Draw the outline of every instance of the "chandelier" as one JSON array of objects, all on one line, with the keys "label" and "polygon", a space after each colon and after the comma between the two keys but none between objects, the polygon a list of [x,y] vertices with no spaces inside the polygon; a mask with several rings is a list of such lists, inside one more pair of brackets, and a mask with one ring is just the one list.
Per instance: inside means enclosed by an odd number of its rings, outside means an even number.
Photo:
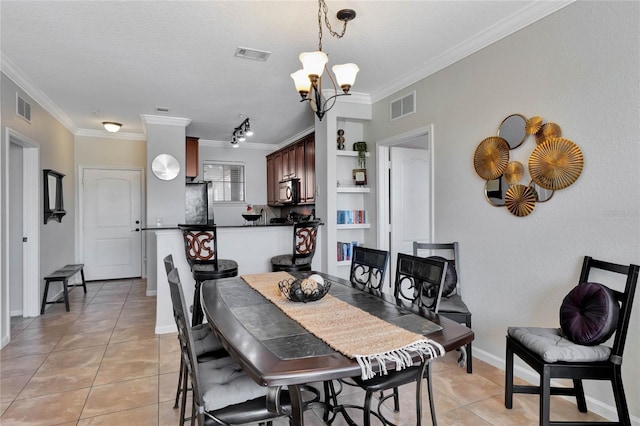
[{"label": "chandelier", "polygon": [[238,127],[234,128],[231,141],[232,147],[237,148],[238,146],[238,142],[242,142],[246,141],[246,137],[254,134],[250,127],[249,117],[247,117]]},{"label": "chandelier", "polygon": [[[328,77],[333,87],[333,95],[324,100],[322,93],[322,72],[327,69],[328,57],[322,50],[322,37],[323,33],[322,16],[331,35],[337,38],[342,38],[346,31],[347,23],[355,18],[356,14],[354,10],[348,9],[343,9],[337,12],[337,18],[344,23],[341,33],[334,32],[327,17],[328,9],[324,0],[318,0],[318,51],[300,53],[299,58],[303,65],[303,69],[297,71],[291,75],[297,90],[302,97],[301,102],[308,102],[310,107],[321,121],[325,113],[331,109],[335,104],[337,96],[346,96],[354,82],[359,69],[356,64],[350,63],[339,65],[334,65],[332,69],[335,76],[335,80],[327,70]],[[343,93],[337,91],[339,86]]]}]

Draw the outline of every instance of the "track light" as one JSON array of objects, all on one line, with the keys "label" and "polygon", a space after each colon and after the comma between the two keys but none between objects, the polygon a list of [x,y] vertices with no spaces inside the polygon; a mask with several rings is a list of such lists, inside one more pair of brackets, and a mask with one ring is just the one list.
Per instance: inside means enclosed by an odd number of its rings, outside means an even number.
[{"label": "track light", "polygon": [[246,118],[238,127],[234,128],[231,143],[233,147],[238,147],[238,142],[242,142],[246,141],[246,136],[252,136],[253,132],[250,125],[249,118]]}]

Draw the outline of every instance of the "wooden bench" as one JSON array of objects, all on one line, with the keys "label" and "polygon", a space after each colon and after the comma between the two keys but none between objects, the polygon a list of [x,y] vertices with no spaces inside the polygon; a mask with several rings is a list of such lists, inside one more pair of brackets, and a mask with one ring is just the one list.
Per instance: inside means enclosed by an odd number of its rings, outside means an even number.
[{"label": "wooden bench", "polygon": [[[69,264],[44,277],[46,283],[41,308],[41,315],[44,314],[46,304],[62,303],[64,301],[67,313],[70,311],[69,300],[69,288],[73,288],[77,286],[83,286],[85,295],[87,291],[83,268],[84,264]],[[62,297],[55,301],[47,301],[49,286],[51,282],[63,282],[63,297]],[[68,280],[78,272],[81,272],[82,284],[68,285]]]}]

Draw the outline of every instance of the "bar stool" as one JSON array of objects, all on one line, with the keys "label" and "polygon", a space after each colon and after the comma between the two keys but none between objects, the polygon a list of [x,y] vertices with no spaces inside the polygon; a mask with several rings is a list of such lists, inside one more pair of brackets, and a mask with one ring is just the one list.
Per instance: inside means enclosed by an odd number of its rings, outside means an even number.
[{"label": "bar stool", "polygon": [[301,222],[293,224],[293,247],[292,254],[284,254],[275,256],[271,258],[271,267],[273,272],[280,271],[311,271],[311,263],[315,252],[318,227],[320,222],[318,221],[311,221],[309,222]]},{"label": "bar stool", "polygon": [[178,227],[182,230],[185,246],[185,253],[188,264],[189,263],[195,283],[192,322],[192,327],[203,322],[204,315],[202,310],[200,298],[201,287],[202,281],[238,276],[238,265],[236,261],[232,260],[218,258],[217,243],[217,229],[216,225],[197,225],[179,224]]}]

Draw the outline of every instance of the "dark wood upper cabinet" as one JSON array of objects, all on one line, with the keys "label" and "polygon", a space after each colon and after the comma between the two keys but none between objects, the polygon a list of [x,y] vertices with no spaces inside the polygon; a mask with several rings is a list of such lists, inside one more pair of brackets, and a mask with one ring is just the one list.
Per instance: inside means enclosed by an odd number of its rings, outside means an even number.
[{"label": "dark wood upper cabinet", "polygon": [[186,165],[185,170],[186,179],[190,180],[194,180],[198,176],[199,170],[199,138],[186,136],[186,152],[185,161]]},{"label": "dark wood upper cabinet", "polygon": [[281,180],[294,177],[300,179],[300,204],[313,204],[315,200],[315,140],[313,133],[267,156],[267,203],[270,205],[278,205],[277,200],[279,189],[279,183]]}]

